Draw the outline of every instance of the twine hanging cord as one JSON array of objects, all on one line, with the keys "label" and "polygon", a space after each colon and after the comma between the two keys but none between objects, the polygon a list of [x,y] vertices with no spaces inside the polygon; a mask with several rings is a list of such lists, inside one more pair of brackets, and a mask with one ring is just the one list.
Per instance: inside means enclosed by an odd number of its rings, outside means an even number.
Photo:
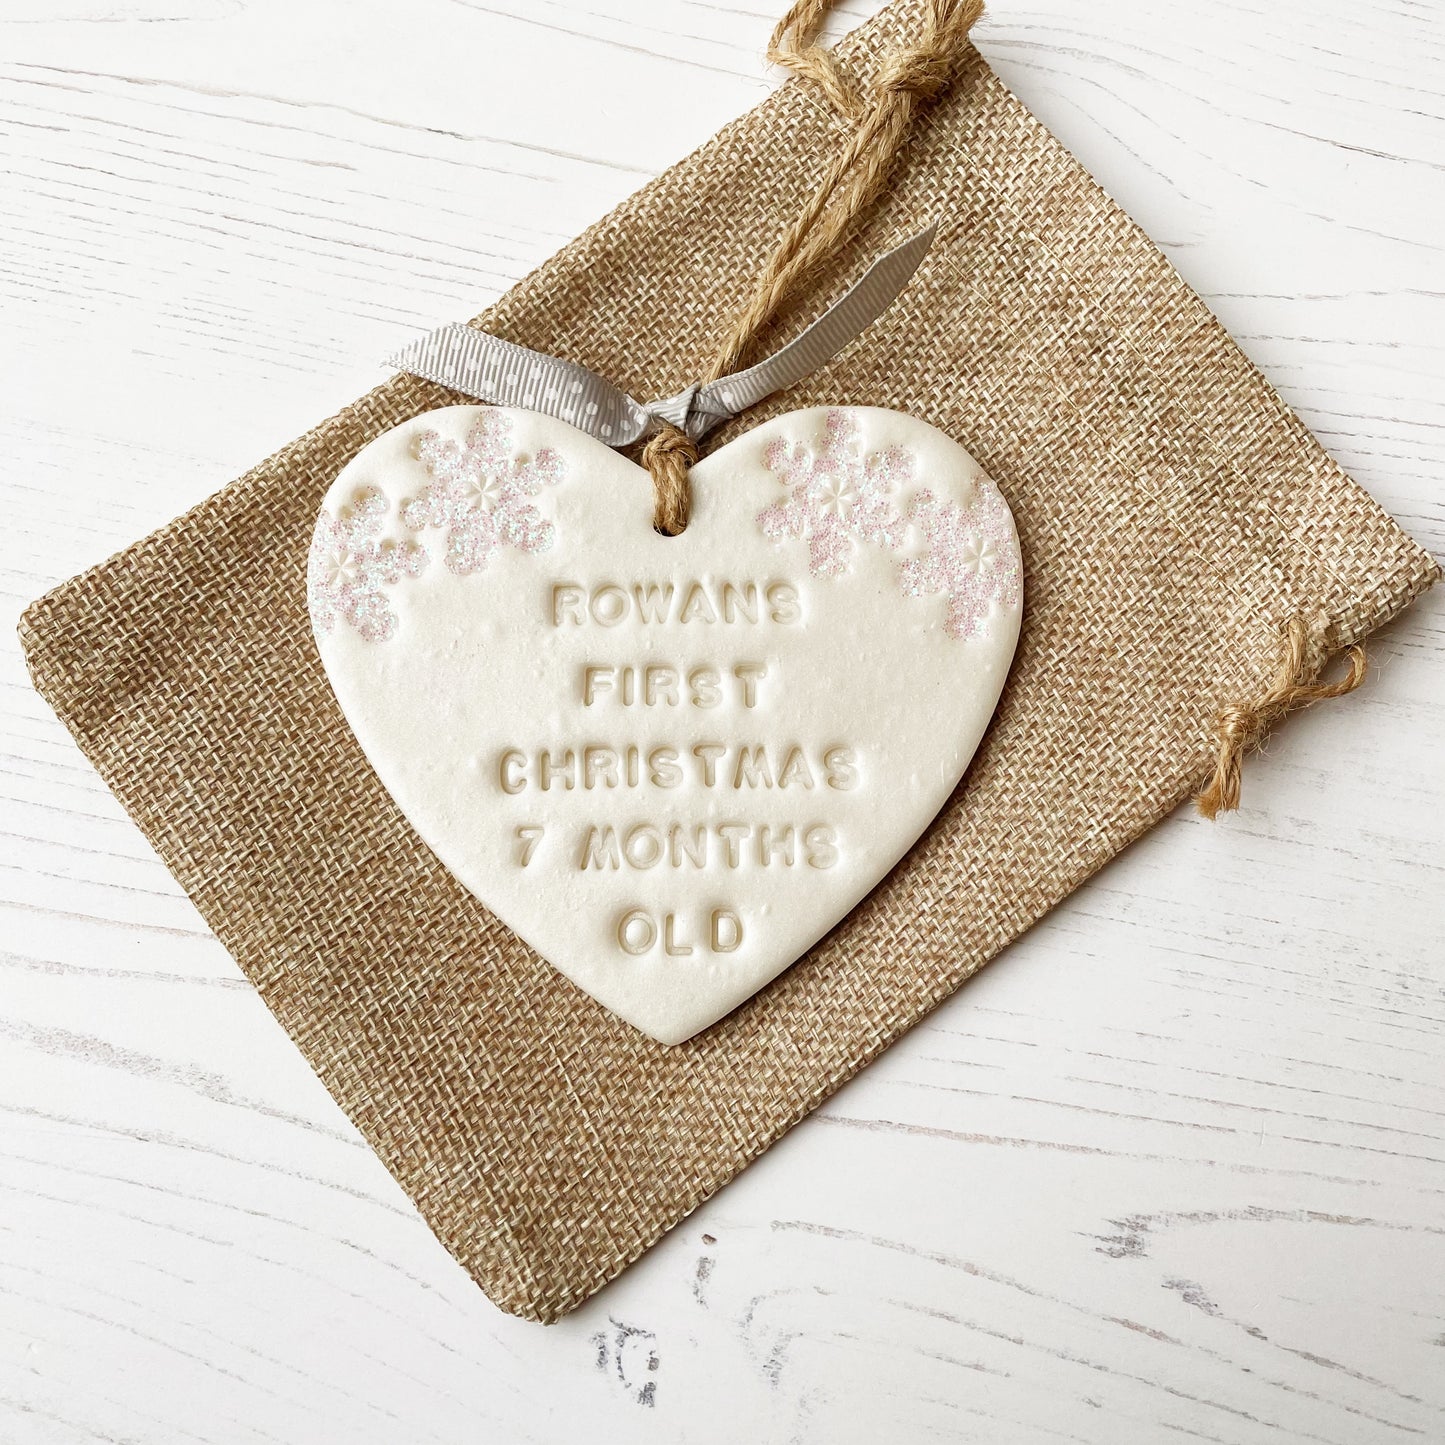
[{"label": "twine hanging cord", "polygon": [[1310,632],[1302,618],[1294,618],[1286,629],[1279,669],[1269,688],[1251,704],[1230,704],[1220,711],[1217,726],[1217,756],[1214,772],[1206,788],[1194,799],[1201,815],[1212,820],[1222,811],[1232,811],[1239,807],[1243,758],[1250,749],[1260,746],[1272,725],[1288,714],[1317,702],[1337,698],[1355,690],[1365,678],[1366,654],[1358,644],[1347,649],[1348,672],[1334,682],[1319,682],[1317,657],[1312,656]]},{"label": "twine hanging cord", "polygon": [[[751,296],[724,339],[704,379],[710,382],[733,372],[791,294],[802,289],[837,248],[851,225],[882,192],[917,110],[947,91],[965,57],[968,34],[983,12],[983,0],[928,0],[918,42],[885,59],[868,97],[864,97],[843,76],[831,51],[816,43],[835,0],[798,0],[773,32],[767,58],[813,84],[840,115],[857,123],[844,145],[831,160],[813,196],[790,225],[758,279]],[[677,427],[666,423],[645,445],[641,458],[654,483],[656,530],[673,537],[685,530],[689,508],[688,472],[700,456],[698,444]]]},{"label": "twine hanging cord", "polygon": [[[884,60],[869,97],[865,99],[841,72],[831,51],[817,42],[836,0],[798,0],[771,36],[767,59],[810,83],[855,129],[830,163],[812,197],[789,227],[757,281],[751,297],[721,345],[705,381],[733,372],[791,294],[806,285],[855,221],[882,192],[917,110],[949,88],[965,55],[969,33],[983,12],[982,0],[928,0],[918,43]],[[1210,819],[1239,807],[1243,757],[1261,744],[1271,727],[1292,711],[1354,691],[1364,679],[1366,661],[1360,646],[1348,649],[1349,672],[1332,683],[1319,681],[1318,656],[1303,618],[1287,625],[1279,669],[1270,687],[1253,702],[1226,705],[1217,719],[1217,755],[1213,775],[1195,801],[1200,813]],[[645,445],[641,460],[653,478],[656,530],[673,537],[686,528],[689,502],[688,471],[700,458],[698,443],[677,427],[666,423]]]}]

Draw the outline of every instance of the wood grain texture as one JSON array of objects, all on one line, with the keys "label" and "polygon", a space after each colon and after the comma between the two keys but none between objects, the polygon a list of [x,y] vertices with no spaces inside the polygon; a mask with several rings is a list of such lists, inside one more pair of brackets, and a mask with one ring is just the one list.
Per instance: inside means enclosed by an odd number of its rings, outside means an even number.
[{"label": "wood grain texture", "polygon": [[[1365,690],[1289,723],[1246,773],[1245,811],[1212,827],[1181,813],[1126,854],[589,1305],[548,1331],[498,1314],[448,1260],[32,691],[6,628],[0,738],[0,1438],[8,1442],[726,1442],[1321,1442],[1326,1445],[1445,1440],[1445,787],[1445,598],[1432,594],[1377,641]],[[778,6],[689,0],[451,0],[0,0],[0,273],[5,602],[9,610],[165,520],[379,378],[375,360],[423,328],[472,314],[569,236],[765,92],[761,50]],[[977,40],[1003,76],[1145,226],[1342,462],[1436,554],[1445,553],[1445,297],[1441,287],[1445,200],[1445,19],[1417,0],[1233,0],[1194,10],[1113,0],[997,0]]]}]

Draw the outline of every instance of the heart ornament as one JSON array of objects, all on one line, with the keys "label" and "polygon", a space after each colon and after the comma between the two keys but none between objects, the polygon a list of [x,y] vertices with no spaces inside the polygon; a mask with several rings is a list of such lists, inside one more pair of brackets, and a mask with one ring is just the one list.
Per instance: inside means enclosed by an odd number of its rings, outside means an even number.
[{"label": "heart ornament", "polygon": [[320,656],[345,717],[381,781],[424,841],[462,884],[571,982],[657,1041],[676,1045],[723,1017],[798,959],[894,867],[956,788],[993,713],[1016,647],[1022,607],[1022,566],[1012,515],[1000,492],[961,446],[920,419],[878,408],[818,408],[785,414],[722,446],[691,470],[691,522],[677,538],[655,532],[649,474],[600,441],[550,415],[502,407],[456,406],[425,413],[370,442],[341,473],[324,499],[308,561],[308,602]]}]

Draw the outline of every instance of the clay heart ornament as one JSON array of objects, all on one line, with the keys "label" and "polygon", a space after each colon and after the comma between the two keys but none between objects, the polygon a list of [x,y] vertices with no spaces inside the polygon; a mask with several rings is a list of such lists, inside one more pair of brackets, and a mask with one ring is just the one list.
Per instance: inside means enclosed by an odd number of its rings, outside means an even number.
[{"label": "clay heart ornament", "polygon": [[321,659],[347,721],[383,783],[421,837],[468,890],[572,982],[655,1040],[675,1045],[723,1017],[801,956],[897,864],[957,786],[992,715],[1017,646],[1023,574],[1012,516],[998,490],[957,443],[917,418],[874,408],[811,409],[781,416],[725,445],[693,468],[691,523],[674,539],[654,532],[652,479],[631,461],[566,423],[529,411],[463,405],[427,413],[375,439],[345,468],[324,499],[308,561],[308,600]]}]

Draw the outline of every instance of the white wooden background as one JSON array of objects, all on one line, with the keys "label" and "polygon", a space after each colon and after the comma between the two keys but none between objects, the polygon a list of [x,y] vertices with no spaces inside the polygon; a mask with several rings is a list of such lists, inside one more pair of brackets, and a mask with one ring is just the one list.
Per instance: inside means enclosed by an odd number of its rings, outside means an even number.
[{"label": "white wooden background", "polygon": [[[34,693],[5,628],[0,889],[0,1441],[37,1442],[804,1442],[1436,1442],[1445,1440],[1444,596],[1432,596],[1376,642],[1367,690],[1292,723],[1247,773],[1246,810],[1214,827],[1181,813],[1111,867],[591,1304],[550,1330],[497,1313],[430,1236]],[[0,559],[9,611],[153,528],[379,379],[377,359],[424,327],[473,313],[582,226],[766,92],[761,50],[778,0],[0,0],[1,485],[11,540]],[[997,0],[977,39],[1002,74],[1144,224],[1346,466],[1437,554],[1445,552],[1444,13],[1428,0],[1219,0],[1205,7],[1108,0]]]}]

